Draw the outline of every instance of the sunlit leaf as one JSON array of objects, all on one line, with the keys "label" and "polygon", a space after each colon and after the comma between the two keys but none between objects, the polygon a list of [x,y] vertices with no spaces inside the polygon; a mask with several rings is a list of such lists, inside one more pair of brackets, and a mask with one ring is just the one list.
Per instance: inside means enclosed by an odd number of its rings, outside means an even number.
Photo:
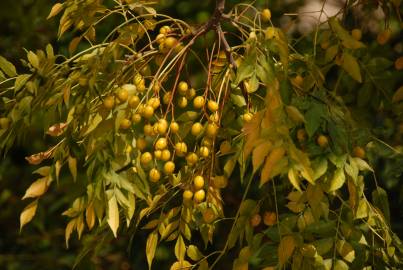
[{"label": "sunlit leaf", "polygon": [[119,211],[117,201],[115,196],[112,196],[108,201],[108,215],[107,220],[108,224],[112,231],[116,239],[117,235],[117,231],[119,226]]},{"label": "sunlit leaf", "polygon": [[27,206],[26,206],[20,215],[20,232],[24,226],[25,225],[31,221],[35,215],[37,208],[38,200],[35,200]]}]

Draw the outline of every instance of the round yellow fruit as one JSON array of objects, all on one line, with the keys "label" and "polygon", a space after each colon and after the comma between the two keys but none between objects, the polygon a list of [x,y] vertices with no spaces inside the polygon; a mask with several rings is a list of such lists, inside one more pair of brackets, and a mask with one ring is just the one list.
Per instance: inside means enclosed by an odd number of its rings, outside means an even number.
[{"label": "round yellow fruit", "polygon": [[191,128],[191,134],[195,136],[196,136],[200,134],[203,128],[202,124],[198,122],[197,122],[193,124]]},{"label": "round yellow fruit", "polygon": [[199,155],[202,157],[207,158],[209,155],[209,151],[208,147],[204,146],[200,147],[199,151]]},{"label": "round yellow fruit", "polygon": [[176,122],[171,122],[170,127],[171,132],[173,133],[177,133],[179,130],[179,124]]},{"label": "round yellow fruit", "polygon": [[216,218],[216,216],[214,210],[212,208],[208,208],[206,209],[202,212],[203,220],[205,223],[209,224],[213,222]]},{"label": "round yellow fruit", "polygon": [[161,176],[160,172],[155,168],[151,169],[149,173],[149,177],[151,182],[158,182],[160,180]]},{"label": "round yellow fruit", "polygon": [[173,173],[175,169],[175,163],[171,161],[167,161],[164,165],[163,169],[165,174],[169,175]]},{"label": "round yellow fruit", "polygon": [[209,100],[207,105],[208,109],[212,112],[216,112],[218,109],[219,108],[218,103],[212,100]]},{"label": "round yellow fruit", "polygon": [[165,37],[164,43],[165,47],[170,49],[174,47],[175,45],[176,47],[177,42],[178,42],[176,38],[172,37],[167,37],[166,39]]},{"label": "round yellow fruit", "polygon": [[120,123],[120,128],[122,129],[126,129],[130,128],[132,123],[131,122],[130,120],[125,118],[126,119],[122,119]]},{"label": "round yellow fruit", "polygon": [[146,89],[146,87],[144,82],[144,80],[142,84],[141,82],[138,86],[137,84],[137,91],[141,93],[145,91]]},{"label": "round yellow fruit", "polygon": [[134,115],[133,113],[132,120],[134,123],[139,123],[141,120],[142,119],[140,114],[136,113]]},{"label": "round yellow fruit", "polygon": [[205,104],[205,98],[202,96],[198,96],[194,98],[193,103],[194,108],[199,109],[203,108],[203,107]]},{"label": "round yellow fruit", "polygon": [[159,150],[163,150],[164,149],[167,147],[167,143],[168,143],[166,138],[160,138],[156,141],[155,145],[155,149]]},{"label": "round yellow fruit", "polygon": [[214,113],[209,116],[209,120],[214,123],[218,123],[219,121],[219,116],[217,112]]},{"label": "round yellow fruit", "polygon": [[137,96],[135,95],[130,97],[128,103],[130,105],[128,106],[132,108],[136,108],[138,106],[140,102],[140,98]]},{"label": "round yellow fruit", "polygon": [[276,224],[277,220],[277,216],[275,212],[270,212],[268,211],[264,213],[263,217],[263,221],[266,226],[274,226],[272,225]]},{"label": "round yellow fruit", "polygon": [[143,116],[148,119],[152,117],[154,114],[154,108],[152,106],[148,105],[144,107]]},{"label": "round yellow fruit", "polygon": [[154,153],[154,157],[159,160],[161,159],[162,155],[162,151],[160,150],[155,150]]},{"label": "round yellow fruit", "polygon": [[365,158],[366,152],[365,154],[365,150],[362,147],[358,146],[356,146],[355,148],[354,146],[353,153],[354,156],[362,159]]},{"label": "round yellow fruit", "polygon": [[395,69],[398,70],[402,70],[403,68],[403,56],[400,56],[402,57],[397,58],[394,64],[395,65]]},{"label": "round yellow fruit", "polygon": [[187,151],[187,147],[186,143],[182,142],[178,142],[177,144],[176,142],[175,148],[176,154],[179,156],[183,156],[185,155]]},{"label": "round yellow fruit", "polygon": [[215,137],[218,131],[218,126],[214,123],[209,123],[206,128],[206,135],[209,137]]},{"label": "round yellow fruit", "polygon": [[161,34],[161,33],[157,35],[155,39],[159,45],[160,44],[161,44],[165,42],[165,36],[166,38],[165,34]]},{"label": "round yellow fruit", "polygon": [[192,165],[196,164],[199,158],[198,158],[197,154],[192,152],[193,153],[190,153],[186,156],[186,160],[189,165]]},{"label": "round yellow fruit", "polygon": [[172,93],[173,92],[170,91],[166,92],[163,96],[163,104],[169,104],[170,101],[172,97]]},{"label": "round yellow fruit", "polygon": [[194,98],[196,94],[196,90],[193,88],[192,88],[188,90],[187,93],[186,97],[189,99],[190,99]]},{"label": "round yellow fruit", "polygon": [[103,106],[107,109],[110,110],[114,108],[115,104],[115,100],[113,96],[109,96],[105,98],[103,102]]},{"label": "round yellow fruit", "polygon": [[136,148],[140,150],[141,151],[145,149],[147,145],[147,143],[145,139],[143,138],[138,138],[136,141]]},{"label": "round yellow fruit", "polygon": [[168,123],[165,119],[161,119],[158,121],[157,130],[160,135],[164,135],[167,132],[168,128]]},{"label": "round yellow fruit", "polygon": [[168,161],[170,159],[171,155],[170,151],[168,149],[164,149],[163,151],[162,149],[161,160],[166,161]]},{"label": "round yellow fruit", "polygon": [[297,86],[300,87],[302,87],[304,80],[304,78],[300,75],[295,76],[292,80],[292,83]]},{"label": "round yellow fruit", "polygon": [[267,39],[271,39],[276,38],[278,34],[277,31],[274,27],[268,27],[265,31],[265,38]]},{"label": "round yellow fruit", "polygon": [[196,203],[200,203],[204,201],[205,197],[205,191],[203,189],[196,191],[194,194],[194,199]]},{"label": "round yellow fruit", "polygon": [[246,113],[242,115],[242,120],[246,123],[250,122],[252,120],[253,116],[253,114],[249,112]]},{"label": "round yellow fruit", "polygon": [[267,8],[263,10],[261,14],[261,17],[264,22],[266,22],[270,21],[271,17],[271,13],[270,9],[267,9]]},{"label": "round yellow fruit", "polygon": [[117,98],[122,102],[123,102],[127,101],[129,94],[127,90],[125,89],[119,88],[119,90],[117,92]]},{"label": "round yellow fruit", "polygon": [[172,30],[170,26],[166,25],[164,26],[162,26],[159,31],[161,34],[167,34],[171,32]]},{"label": "round yellow fruit", "polygon": [[305,129],[301,128],[302,129],[298,129],[297,132],[296,136],[298,141],[301,143],[305,141],[306,141],[307,137],[307,133],[306,133]]},{"label": "round yellow fruit", "polygon": [[138,73],[136,73],[136,75],[134,77],[133,81],[136,86],[142,83],[144,83],[144,80],[142,75]]},{"label": "round yellow fruit", "polygon": [[145,165],[149,163],[150,161],[151,163],[152,158],[152,154],[149,152],[145,152],[141,155],[140,160],[141,164]]},{"label": "round yellow fruit", "polygon": [[153,128],[150,124],[146,124],[145,126],[144,124],[143,130],[144,134],[148,136],[152,136],[153,134]]},{"label": "round yellow fruit", "polygon": [[250,220],[250,223],[252,227],[256,227],[261,223],[261,219],[262,219],[260,215],[258,214],[256,214],[252,216]]},{"label": "round yellow fruit", "polygon": [[184,108],[188,105],[188,101],[186,97],[181,97],[179,98],[177,103],[180,108]]},{"label": "round yellow fruit", "polygon": [[319,135],[317,139],[317,144],[322,148],[326,148],[328,146],[329,142],[328,138],[326,137],[328,136],[323,135]]},{"label": "round yellow fruit", "polygon": [[192,199],[194,194],[193,193],[193,192],[189,190],[185,190],[183,193],[183,197],[184,201],[188,201]]},{"label": "round yellow fruit", "polygon": [[153,107],[153,109],[157,109],[160,105],[160,100],[158,98],[154,97],[152,98],[150,98],[148,102],[149,105]]},{"label": "round yellow fruit", "polygon": [[359,29],[353,29],[351,32],[352,37],[356,40],[358,41],[361,40],[362,36],[362,31]]},{"label": "round yellow fruit", "polygon": [[205,183],[203,176],[199,175],[198,175],[194,177],[193,181],[193,185],[195,189],[195,190],[199,190],[203,188]]},{"label": "round yellow fruit", "polygon": [[386,29],[378,33],[377,38],[377,40],[378,44],[383,45],[385,45],[390,39],[391,35],[391,31],[390,29]]},{"label": "round yellow fruit", "polygon": [[187,83],[188,82],[182,81],[180,83],[179,81],[178,87],[179,88],[177,88],[180,94],[185,95],[189,88],[189,87]]}]

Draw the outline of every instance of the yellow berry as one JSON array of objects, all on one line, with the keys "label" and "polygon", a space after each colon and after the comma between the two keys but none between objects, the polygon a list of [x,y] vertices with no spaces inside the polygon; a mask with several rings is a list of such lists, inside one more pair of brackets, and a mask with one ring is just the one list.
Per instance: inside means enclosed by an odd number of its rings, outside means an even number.
[{"label": "yellow berry", "polygon": [[160,138],[156,141],[155,148],[158,150],[162,150],[166,148],[167,146],[167,139],[165,138]]},{"label": "yellow berry", "polygon": [[263,10],[261,14],[261,17],[264,22],[268,22],[271,18],[271,13],[270,9],[267,9],[267,8]]},{"label": "yellow berry", "polygon": [[144,107],[143,116],[148,119],[152,117],[154,114],[154,108],[152,106],[148,105]]},{"label": "yellow berry", "polygon": [[137,91],[141,93],[145,91],[146,89],[145,83],[143,83],[145,82],[141,83],[138,85],[137,86]]},{"label": "yellow berry", "polygon": [[188,90],[187,93],[186,97],[189,99],[190,99],[194,98],[196,94],[196,90],[193,88],[192,88]]},{"label": "yellow berry", "polygon": [[165,34],[161,34],[161,33],[157,35],[155,39],[156,40],[158,44],[160,44],[164,43],[165,39]]},{"label": "yellow berry", "polygon": [[186,157],[187,162],[189,165],[193,165],[197,163],[198,159],[198,158],[197,154],[192,152],[193,153],[189,153]]},{"label": "yellow berry", "polygon": [[214,123],[209,123],[206,128],[206,135],[209,137],[215,137],[218,131],[218,126]]},{"label": "yellow berry", "polygon": [[359,29],[353,29],[351,32],[352,37],[356,40],[358,41],[361,40],[362,36],[362,31]]},{"label": "yellow berry", "polygon": [[218,109],[219,108],[218,103],[212,100],[209,100],[207,105],[208,109],[212,112],[216,112]]},{"label": "yellow berry", "polygon": [[136,86],[137,86],[143,82],[144,84],[144,80],[142,75],[138,73],[134,76],[134,77],[133,81]]},{"label": "yellow berry", "polygon": [[151,169],[149,173],[149,177],[151,182],[158,182],[161,176],[160,172],[155,168],[154,168],[152,169]]},{"label": "yellow berry", "polygon": [[176,154],[179,156],[183,156],[185,155],[187,151],[187,147],[186,143],[182,142],[178,142],[178,144],[177,142],[175,146]]},{"label": "yellow berry", "polygon": [[262,219],[260,215],[258,214],[256,214],[252,216],[250,220],[250,223],[252,227],[256,227],[261,223],[261,219]]},{"label": "yellow berry", "polygon": [[161,34],[167,34],[171,32],[172,30],[169,26],[165,25],[166,26],[162,26],[159,31]]},{"label": "yellow berry", "polygon": [[354,156],[362,159],[365,158],[365,154],[366,154],[364,149],[362,147],[358,146],[356,146],[355,148],[354,146],[353,153]]},{"label": "yellow berry", "polygon": [[209,155],[209,151],[208,147],[204,146],[200,147],[199,151],[199,155],[202,157],[207,158]]},{"label": "yellow berry", "polygon": [[188,105],[188,101],[186,97],[180,97],[178,100],[178,105],[180,108],[184,108]]},{"label": "yellow berry", "polygon": [[274,27],[268,27],[265,31],[265,38],[267,39],[271,39],[276,38],[278,34],[277,31]]},{"label": "yellow berry", "polygon": [[142,154],[140,158],[140,160],[141,164],[145,165],[149,163],[150,161],[151,163],[152,158],[152,154],[148,152],[146,152]]},{"label": "yellow berry", "polygon": [[180,94],[185,95],[189,88],[188,84],[186,82],[182,81],[180,83],[179,81],[178,87],[179,88],[177,88]]},{"label": "yellow berry", "polygon": [[129,95],[127,90],[125,89],[119,88],[119,90],[117,92],[117,98],[122,102],[123,102],[127,101],[128,97],[128,95]]},{"label": "yellow berry", "polygon": [[204,106],[205,102],[205,100],[203,96],[198,96],[194,98],[193,103],[194,108],[199,109],[200,109]]},{"label": "yellow berry", "polygon": [[164,135],[167,131],[168,127],[168,123],[165,119],[161,119],[158,121],[157,130],[160,135]]},{"label": "yellow berry", "polygon": [[296,137],[297,135],[297,140],[301,143],[305,141],[306,141],[307,137],[307,135],[305,129],[301,128],[297,130],[297,132]]},{"label": "yellow berry", "polygon": [[113,96],[109,96],[105,98],[103,102],[104,107],[109,110],[113,109],[115,105],[115,100]]},{"label": "yellow berry", "polygon": [[164,165],[163,170],[164,168],[164,172],[168,175],[169,175],[173,173],[175,169],[175,163],[171,161],[167,161]]},{"label": "yellow berry", "polygon": [[168,161],[170,159],[171,155],[170,151],[167,149],[163,149],[165,150],[162,150],[161,160],[166,161]]},{"label": "yellow berry", "polygon": [[189,190],[185,190],[183,193],[183,197],[184,201],[188,201],[192,199],[193,197],[193,192]]},{"label": "yellow berry", "polygon": [[327,147],[329,142],[328,138],[324,135],[319,135],[317,139],[317,143],[321,148],[325,148]]},{"label": "yellow berry", "polygon": [[274,226],[272,225],[276,224],[277,220],[277,216],[275,212],[268,212],[268,211],[264,213],[263,217],[263,221],[266,226]]},{"label": "yellow berry", "polygon": [[391,32],[390,29],[386,29],[378,33],[377,38],[377,42],[381,45],[385,45],[389,40],[391,36]]},{"label": "yellow berry", "polygon": [[152,109],[157,109],[160,105],[160,100],[158,98],[155,97],[151,98],[148,102],[148,104],[152,107],[154,108]]},{"label": "yellow berry", "polygon": [[136,96],[131,96],[128,103],[129,105],[129,107],[134,108],[135,108],[139,105],[140,101],[140,98],[139,97],[135,95]]},{"label": "yellow berry", "polygon": [[140,114],[137,113],[132,116],[132,121],[135,123],[139,123],[141,120],[142,119]]},{"label": "yellow berry", "polygon": [[155,150],[154,153],[154,157],[159,160],[161,159],[162,155],[162,151],[160,150]]},{"label": "yellow berry", "polygon": [[172,97],[172,93],[173,92],[169,91],[165,93],[163,97],[163,104],[168,104],[170,101]]},{"label": "yellow berry", "polygon": [[196,191],[194,195],[194,199],[196,203],[200,203],[204,201],[205,197],[205,192],[202,188],[201,190]]},{"label": "yellow berry", "polygon": [[179,126],[177,122],[171,122],[170,127],[171,132],[173,133],[177,133],[179,130]]},{"label": "yellow berry", "polygon": [[120,128],[122,129],[126,129],[130,128],[132,123],[131,122],[130,120],[125,118],[126,119],[122,119],[120,123]]},{"label": "yellow berry", "polygon": [[199,175],[198,175],[194,177],[193,181],[193,185],[195,189],[195,190],[199,190],[203,188],[205,183],[203,176]]},{"label": "yellow berry", "polygon": [[145,149],[147,145],[147,143],[145,139],[143,138],[138,138],[136,141],[136,148],[140,150],[141,151]]},{"label": "yellow berry", "polygon": [[394,65],[395,65],[395,69],[398,70],[402,70],[403,68],[403,56],[402,56],[398,58],[397,58]]},{"label": "yellow berry", "polygon": [[176,38],[172,37],[167,37],[166,39],[165,37],[164,43],[165,47],[169,49],[174,48],[172,47],[176,46],[177,42],[178,42]]},{"label": "yellow berry", "polygon": [[154,135],[153,134],[153,128],[150,124],[146,124],[145,126],[144,124],[143,130],[145,135],[150,136]]},{"label": "yellow berry", "polygon": [[298,75],[294,77],[291,81],[294,85],[298,87],[302,87],[304,80],[304,78],[300,75]]},{"label": "yellow berry", "polygon": [[253,117],[252,113],[248,112],[242,115],[242,120],[246,123],[250,122],[251,121]]},{"label": "yellow berry", "polygon": [[197,122],[193,124],[191,128],[191,134],[195,136],[196,136],[200,134],[203,128],[202,124],[198,122]]}]

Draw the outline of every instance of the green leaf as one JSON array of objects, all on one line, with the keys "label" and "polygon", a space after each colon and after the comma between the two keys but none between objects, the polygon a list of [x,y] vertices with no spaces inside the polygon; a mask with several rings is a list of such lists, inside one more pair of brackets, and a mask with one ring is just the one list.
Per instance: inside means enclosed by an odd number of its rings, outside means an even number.
[{"label": "green leaf", "polygon": [[388,198],[387,194],[385,190],[379,187],[377,187],[372,193],[372,199],[374,206],[378,208],[382,213],[386,220],[389,225],[390,223],[390,210]]},{"label": "green leaf", "polygon": [[149,268],[150,269],[151,269],[153,258],[154,260],[155,252],[157,247],[158,239],[158,234],[156,231],[152,231],[154,232],[150,233],[147,239],[146,246],[146,255]]},{"label": "green leaf", "polygon": [[342,42],[343,46],[349,49],[354,49],[363,48],[366,46],[361,42],[356,40],[351,36],[349,32],[342,27],[339,21],[336,17],[333,17],[329,19],[329,24],[338,37]]},{"label": "green leaf", "polygon": [[337,54],[339,49],[338,45],[333,45],[326,49],[325,56],[325,62],[327,63],[331,61],[335,58]]},{"label": "green leaf", "polygon": [[24,74],[20,75],[16,78],[14,86],[14,91],[17,92],[25,86],[25,85],[32,75],[30,74]]},{"label": "green leaf", "polygon": [[68,159],[68,166],[71,173],[73,177],[74,182],[76,181],[77,175],[77,159],[71,156],[69,156]]},{"label": "green leaf", "polygon": [[309,137],[312,137],[317,130],[320,126],[322,117],[325,113],[325,106],[317,103],[313,103],[305,115],[305,121],[306,119],[305,126],[306,130]]},{"label": "green leaf", "polygon": [[15,66],[10,62],[4,58],[5,57],[0,56],[0,69],[4,71],[4,72],[7,76],[12,77],[17,76],[17,74]]},{"label": "green leaf", "polygon": [[246,106],[246,102],[244,97],[242,95],[238,95],[233,94],[229,95],[231,96],[231,100],[236,106],[241,107]]},{"label": "green leaf", "polygon": [[350,54],[346,52],[344,52],[343,55],[342,68],[355,80],[361,83],[362,81],[362,79],[359,65],[355,57]]},{"label": "green leaf", "polygon": [[90,123],[87,129],[83,135],[84,136],[85,136],[92,132],[102,121],[102,116],[100,114],[96,114],[95,117],[94,117],[90,120],[89,121]]},{"label": "green leaf", "polygon": [[39,67],[39,59],[37,55],[31,51],[29,51],[27,55],[28,60],[31,65],[36,69],[40,68]]},{"label": "green leaf", "polygon": [[198,117],[199,113],[194,111],[188,111],[184,113],[179,116],[176,120],[179,122],[183,122],[192,121],[196,119]]}]

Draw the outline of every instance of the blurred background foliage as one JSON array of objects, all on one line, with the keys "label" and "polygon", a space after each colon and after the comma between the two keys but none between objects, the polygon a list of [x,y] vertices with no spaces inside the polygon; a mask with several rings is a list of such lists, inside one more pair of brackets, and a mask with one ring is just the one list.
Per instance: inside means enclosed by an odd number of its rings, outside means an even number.
[{"label": "blurred background foliage", "polygon": [[[67,207],[69,202],[78,195],[64,192],[63,185],[68,185],[71,181],[60,181],[59,186],[45,196],[38,213],[31,225],[24,228],[23,233],[19,232],[19,215],[25,203],[20,200],[31,180],[31,169],[23,158],[46,147],[39,130],[32,130],[29,137],[11,150],[7,156],[0,161],[0,269],[72,269],[79,253],[82,259],[77,269],[146,269],[146,261],[143,251],[147,232],[136,232],[136,240],[130,239],[130,235],[116,239],[102,235],[85,236],[82,244],[75,237],[71,241],[69,249],[65,249],[64,230],[66,218],[60,215]],[[50,42],[58,53],[68,55],[68,44],[72,37],[71,33],[63,36],[62,40],[57,40],[57,19],[45,20],[54,2],[54,0],[1,0],[0,5],[0,54],[22,69],[20,59],[26,57],[24,49],[33,50],[44,48]],[[388,191],[391,209],[392,227],[399,236],[403,238],[403,208],[399,207],[403,200],[402,174],[403,170],[403,157],[389,148],[385,143],[378,142],[369,146],[369,160],[375,166],[379,185]],[[298,41],[310,27],[310,20],[299,16],[280,16],[285,13],[294,14],[307,2],[312,5],[311,9],[316,10],[320,1],[271,0],[256,0],[256,7],[271,7],[275,25],[279,25],[293,33],[292,37]],[[377,136],[389,144],[402,150],[403,122],[392,112],[365,108],[364,110],[358,110],[355,116],[361,116],[361,120],[370,122]],[[207,21],[214,7],[214,1],[162,0],[158,6],[158,11],[187,21],[195,25]],[[388,58],[392,61],[403,54],[402,36],[396,36],[388,49],[377,51],[375,45],[372,53],[376,56]],[[170,257],[172,247],[165,244],[158,248],[155,267],[163,269],[175,259]],[[383,29],[382,19],[375,16],[375,21],[368,21],[363,39],[373,38],[376,32]],[[353,28],[362,20],[369,19],[355,14],[347,14],[346,22]],[[370,100],[361,107],[370,106],[371,94],[362,97],[346,96],[342,97],[352,104],[368,99]],[[104,25],[96,30],[101,37],[111,29],[112,24],[109,20],[110,25]],[[92,246],[103,242],[95,252],[86,252],[85,246]],[[382,74],[378,80],[397,80],[378,70],[374,71]],[[299,50],[303,51],[304,47],[309,48],[309,41],[298,43]],[[231,206],[231,192],[227,193],[226,203]],[[376,115],[376,119],[369,118],[363,111],[372,111],[370,115]],[[238,0],[230,0],[229,5],[242,2]],[[330,1],[336,6],[344,1]],[[392,27],[401,27],[397,21]]]}]

